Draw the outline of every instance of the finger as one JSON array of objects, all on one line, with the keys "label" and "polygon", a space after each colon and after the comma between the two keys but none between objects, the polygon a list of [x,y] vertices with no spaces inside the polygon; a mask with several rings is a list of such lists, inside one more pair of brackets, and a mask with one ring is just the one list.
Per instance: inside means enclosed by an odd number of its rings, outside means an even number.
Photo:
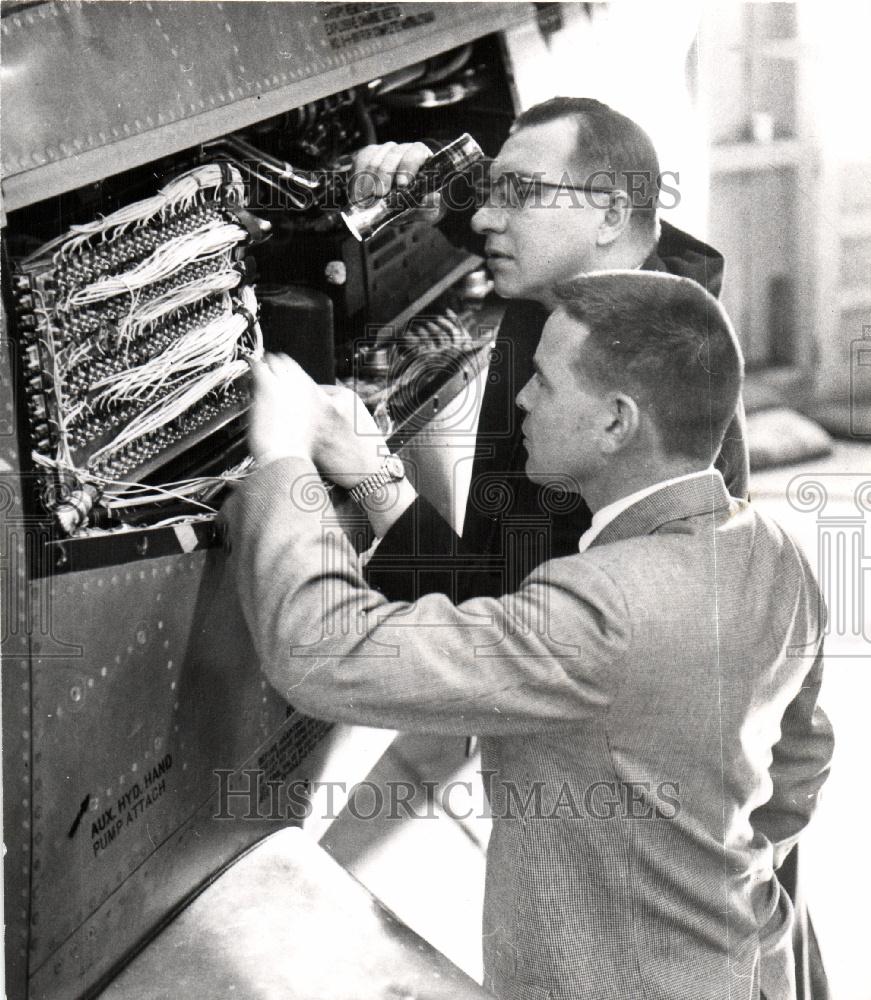
[{"label": "finger", "polygon": [[[349,192],[353,202],[364,201],[373,197],[382,197],[394,186],[401,188],[411,183],[421,167],[432,155],[430,148],[422,142],[400,143],[389,142],[384,144],[366,146],[356,152],[353,157],[354,169]],[[438,196],[430,194],[422,204],[423,208],[438,209]]]},{"label": "finger", "polygon": [[460,333],[457,328],[456,325],[445,319],[440,324],[442,334],[445,339],[445,346],[451,346],[457,344],[461,338]]},{"label": "finger", "polygon": [[353,156],[354,168],[348,187],[348,195],[351,202],[356,203],[363,202],[379,196],[378,167],[385,153],[384,145],[369,145],[357,151]]},{"label": "finger", "polygon": [[437,328],[428,324],[424,332],[424,336],[421,338],[423,346],[427,349],[437,349],[440,345],[440,334]]},{"label": "finger", "polygon": [[277,379],[281,380],[287,377],[289,370],[288,363],[290,359],[285,354],[275,353],[265,354],[265,362],[272,376]]},{"label": "finger", "polygon": [[452,323],[449,319],[445,318],[442,322],[441,326],[447,335],[449,345],[455,345],[463,342],[463,330],[458,324]]},{"label": "finger", "polygon": [[265,391],[271,385],[273,374],[268,364],[268,359],[269,355],[264,355],[264,359],[260,360],[250,357],[248,359],[251,370],[255,392]]},{"label": "finger", "polygon": [[274,377],[282,383],[285,391],[290,391],[297,395],[297,403],[302,399],[310,398],[316,388],[316,384],[300,365],[286,354],[269,355],[268,364]]},{"label": "finger", "polygon": [[436,334],[436,330],[428,320],[418,320],[415,325],[413,340],[413,345],[418,349],[429,349],[434,346]]},{"label": "finger", "polygon": [[340,412],[353,412],[353,409],[359,400],[359,396],[354,392],[348,388],[336,386],[318,386],[325,400],[335,409]]},{"label": "finger", "polygon": [[455,342],[460,343],[464,342],[470,339],[469,332],[460,316],[452,310],[448,308],[445,312],[446,318],[450,321],[453,331]]},{"label": "finger", "polygon": [[263,359],[262,368],[265,369],[263,373],[265,378],[269,376],[274,377],[278,377],[282,369],[280,359],[281,355],[270,353],[265,353]]},{"label": "finger", "polygon": [[296,360],[286,354],[281,353],[276,355],[277,363],[281,371],[296,378],[315,385],[314,381],[299,364]]},{"label": "finger", "polygon": [[397,143],[390,142],[384,144],[374,151],[369,164],[368,175],[373,186],[373,192],[376,197],[382,197],[386,195],[392,186],[394,169],[399,157],[394,157],[394,151]]},{"label": "finger", "polygon": [[355,391],[349,387],[341,386],[323,386],[323,390],[332,398],[343,400],[353,400],[355,405],[359,402],[362,402],[360,395]]},{"label": "finger", "polygon": [[396,186],[404,187],[411,183],[423,164],[432,156],[432,151],[423,143],[418,142],[401,146],[401,155],[396,165]]},{"label": "finger", "polygon": [[467,332],[464,320],[460,315],[450,308],[445,308],[445,317],[459,330],[463,332]]},{"label": "finger", "polygon": [[378,151],[381,147],[377,144],[369,144],[355,151],[352,155],[353,167],[354,171],[363,171],[370,168],[373,158],[378,157]]},{"label": "finger", "polygon": [[288,355],[284,353],[278,353],[274,355],[277,370],[284,372],[298,372],[302,371],[299,365]]},{"label": "finger", "polygon": [[431,322],[431,332],[437,339],[440,346],[444,344],[445,340],[449,343],[453,342],[456,336],[456,327],[443,317],[435,317]]},{"label": "finger", "polygon": [[380,179],[380,193],[385,194],[393,187],[406,187],[411,183],[421,167],[432,155],[428,147],[422,143],[385,144],[377,161],[373,158],[370,165],[375,171]]}]

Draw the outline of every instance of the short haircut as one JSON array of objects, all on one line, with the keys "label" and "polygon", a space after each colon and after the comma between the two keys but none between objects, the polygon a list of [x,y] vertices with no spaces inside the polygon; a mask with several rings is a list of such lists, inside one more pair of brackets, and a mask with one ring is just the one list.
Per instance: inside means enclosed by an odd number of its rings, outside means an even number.
[{"label": "short haircut", "polygon": [[562,284],[555,290],[562,307],[572,319],[587,326],[589,333],[580,358],[568,359],[573,369],[604,389],[625,392],[653,419],[666,452],[710,463],[715,458],[738,403],[743,375],[743,356],[732,326],[721,304],[693,280],[660,272],[610,271],[585,275]]},{"label": "short haircut", "polygon": [[657,208],[660,191],[660,169],[657,153],[648,135],[634,121],[601,102],[588,98],[553,97],[522,112],[515,121],[513,131],[566,118],[573,120],[577,126],[576,167],[584,171],[596,186],[605,184],[605,177],[593,176],[594,172],[606,171],[613,185],[629,192],[632,211],[629,224],[639,236],[654,244],[658,238]]}]

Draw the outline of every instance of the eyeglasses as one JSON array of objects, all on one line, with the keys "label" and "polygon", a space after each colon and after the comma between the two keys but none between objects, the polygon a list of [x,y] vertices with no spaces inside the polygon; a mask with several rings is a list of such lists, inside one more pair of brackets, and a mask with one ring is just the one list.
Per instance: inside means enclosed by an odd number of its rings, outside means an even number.
[{"label": "eyeglasses", "polygon": [[[569,192],[588,195],[596,194],[611,195],[618,189],[591,184],[576,185],[565,182],[544,181],[537,177],[509,171],[494,176],[485,169],[474,177],[477,207],[488,206],[496,208],[517,210],[529,207],[553,207],[559,204],[577,204],[580,208],[585,203],[592,207],[605,208],[611,202],[600,203],[590,200],[583,202],[573,198]],[[565,198],[571,199],[559,201],[562,192]]]}]

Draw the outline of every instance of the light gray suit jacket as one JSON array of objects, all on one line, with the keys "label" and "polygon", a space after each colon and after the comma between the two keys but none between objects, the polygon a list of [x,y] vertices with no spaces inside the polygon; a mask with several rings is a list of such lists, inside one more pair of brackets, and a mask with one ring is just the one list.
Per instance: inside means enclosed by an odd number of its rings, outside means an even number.
[{"label": "light gray suit jacket", "polygon": [[484,926],[486,985],[505,1000],[757,1000],[761,984],[767,1000],[792,1000],[794,989],[790,948],[791,910],[773,872],[812,813],[833,750],[830,725],[816,703],[821,677],[823,609],[811,572],[794,543],[772,522],[727,494],[719,473],[667,487],[630,507],[609,524],[587,552],[544,563],[511,596],[473,599],[457,608],[437,593],[410,605],[391,603],[365,585],[352,546],[313,501],[311,465],[287,458],[270,464],[249,479],[235,505],[231,535],[245,614],[267,677],[296,708],[325,719],[420,731],[481,734],[483,771],[494,817],[488,860]]}]

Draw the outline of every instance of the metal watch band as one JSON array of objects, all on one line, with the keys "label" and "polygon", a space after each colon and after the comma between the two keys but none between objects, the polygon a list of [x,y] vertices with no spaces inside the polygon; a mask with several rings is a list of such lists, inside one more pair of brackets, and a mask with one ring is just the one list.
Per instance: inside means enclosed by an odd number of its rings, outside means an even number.
[{"label": "metal watch band", "polygon": [[391,482],[395,482],[404,478],[405,473],[402,461],[395,454],[386,458],[381,468],[376,472],[369,475],[354,487],[349,490],[350,497],[358,503]]}]

